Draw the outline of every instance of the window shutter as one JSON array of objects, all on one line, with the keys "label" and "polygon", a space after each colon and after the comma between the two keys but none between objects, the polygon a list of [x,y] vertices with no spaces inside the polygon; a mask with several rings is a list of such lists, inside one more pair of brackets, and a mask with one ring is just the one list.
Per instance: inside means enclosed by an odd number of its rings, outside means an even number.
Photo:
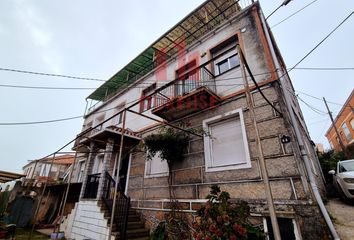
[{"label": "window shutter", "polygon": [[150,170],[149,174],[153,175],[156,174],[163,174],[168,172],[168,168],[167,161],[163,160],[162,161],[158,152],[150,161]]},{"label": "window shutter", "polygon": [[236,164],[241,164],[246,163],[246,155],[245,151],[240,120],[236,118],[232,118],[227,120],[210,125],[211,138],[212,144],[211,143],[212,165],[213,167],[224,166]]}]

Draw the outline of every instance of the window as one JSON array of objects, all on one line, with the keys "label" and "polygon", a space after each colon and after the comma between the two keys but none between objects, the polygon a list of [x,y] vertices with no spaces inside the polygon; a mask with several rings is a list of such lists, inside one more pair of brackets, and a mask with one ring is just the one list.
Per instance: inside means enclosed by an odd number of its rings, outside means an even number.
[{"label": "window", "polygon": [[341,127],[342,127],[344,134],[348,142],[349,141],[353,138],[352,137],[350,131],[347,126],[345,122],[344,122]]},{"label": "window", "polygon": [[148,110],[154,107],[155,103],[154,104],[153,98],[152,96],[146,97],[147,96],[153,92],[156,88],[156,83],[155,83],[150,86],[142,91],[141,99],[145,99],[140,102],[140,112],[143,112]]},{"label": "window", "polygon": [[[118,125],[122,123],[123,115],[121,112],[119,115],[115,116],[112,120],[113,125]],[[123,104],[119,104],[114,110],[114,113],[112,114],[117,114],[119,112],[124,108],[125,104],[126,103],[121,103]]]},{"label": "window", "polygon": [[[101,124],[104,120],[105,116],[105,114],[103,114],[99,116],[95,119],[95,125]],[[99,126],[93,131],[92,132],[93,134],[96,130],[97,131],[101,130],[103,126],[102,126],[103,124]]]},{"label": "window", "polygon": [[[296,240],[301,239],[295,219],[287,218],[277,218],[281,237],[281,239],[294,240]],[[271,240],[275,240],[274,235],[272,227],[272,225],[270,217],[266,217],[264,220],[264,226],[265,234],[269,236],[267,239]]]},{"label": "window", "polygon": [[203,127],[209,134],[204,139],[204,146],[206,166],[206,171],[208,172],[229,170],[236,169],[247,168],[251,167],[248,145],[243,118],[242,108],[227,113],[223,116],[214,117],[203,121]]},{"label": "window", "polygon": [[45,176],[45,177],[49,176],[50,164],[48,164],[44,163],[41,167],[40,177],[41,176]]},{"label": "window", "polygon": [[93,174],[102,173],[103,167],[104,153],[98,153],[95,158],[94,160],[94,164],[92,170],[92,172]]},{"label": "window", "polygon": [[223,73],[240,65],[240,62],[237,54],[234,55],[216,64],[218,68],[218,74],[222,74]]},{"label": "window", "polygon": [[216,76],[224,73],[239,66],[240,66],[240,60],[236,50],[237,39],[236,37],[232,37],[211,50],[212,56],[213,58],[217,58],[214,61],[214,71]]},{"label": "window", "polygon": [[150,160],[151,159],[147,159],[145,169],[145,176],[146,178],[168,176],[168,168],[167,161],[161,159],[159,154],[158,153]]},{"label": "window", "polygon": [[82,182],[83,175],[85,170],[85,165],[86,165],[85,161],[80,161],[79,164],[79,169],[77,182]]}]

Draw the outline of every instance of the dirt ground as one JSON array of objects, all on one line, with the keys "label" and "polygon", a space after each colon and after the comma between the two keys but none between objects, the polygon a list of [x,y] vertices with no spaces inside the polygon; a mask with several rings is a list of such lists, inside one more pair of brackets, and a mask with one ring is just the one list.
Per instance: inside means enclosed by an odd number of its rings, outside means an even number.
[{"label": "dirt ground", "polygon": [[339,235],[342,240],[350,240],[354,239],[354,204],[350,204],[346,203],[337,198],[333,198],[335,199],[330,199],[328,203],[327,202],[326,207],[330,214],[334,219],[333,220],[336,229]]},{"label": "dirt ground", "polygon": [[[17,229],[16,231],[16,235],[15,239],[18,240],[28,240],[29,235],[31,230],[29,229]],[[38,232],[34,231],[33,236],[32,234],[32,239],[35,240],[47,240],[50,238]],[[10,240],[12,238],[6,238],[6,240]]]}]

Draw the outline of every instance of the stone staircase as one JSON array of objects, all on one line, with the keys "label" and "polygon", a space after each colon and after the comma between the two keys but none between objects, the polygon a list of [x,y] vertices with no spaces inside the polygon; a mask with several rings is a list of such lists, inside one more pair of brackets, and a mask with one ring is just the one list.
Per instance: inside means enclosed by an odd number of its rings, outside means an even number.
[{"label": "stone staircase", "polygon": [[[141,219],[139,214],[134,210],[133,209],[129,209],[128,219],[127,226],[127,230],[126,235],[128,240],[149,240],[150,238],[149,230],[144,227],[144,223]],[[104,214],[105,219],[109,222],[107,223],[110,224],[111,218],[111,213],[110,209],[104,201],[100,201],[99,204],[101,210]],[[113,225],[112,234],[115,238],[116,240],[120,240],[120,235],[116,222]],[[117,216],[115,216],[115,219],[117,219]]]}]

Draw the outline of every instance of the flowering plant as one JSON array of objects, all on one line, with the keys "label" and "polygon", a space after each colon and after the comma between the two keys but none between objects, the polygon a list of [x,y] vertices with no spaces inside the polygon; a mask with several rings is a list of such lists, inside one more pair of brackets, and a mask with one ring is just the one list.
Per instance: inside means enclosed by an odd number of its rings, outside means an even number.
[{"label": "flowering plant", "polygon": [[213,185],[211,189],[210,193],[207,197],[208,200],[204,206],[198,210],[196,220],[193,225],[194,230],[193,237],[197,240],[220,240],[253,239],[264,239],[261,229],[253,226],[248,221],[250,209],[247,203],[243,202],[236,204],[230,204],[229,200],[230,196],[228,192],[221,192],[219,186]]}]

